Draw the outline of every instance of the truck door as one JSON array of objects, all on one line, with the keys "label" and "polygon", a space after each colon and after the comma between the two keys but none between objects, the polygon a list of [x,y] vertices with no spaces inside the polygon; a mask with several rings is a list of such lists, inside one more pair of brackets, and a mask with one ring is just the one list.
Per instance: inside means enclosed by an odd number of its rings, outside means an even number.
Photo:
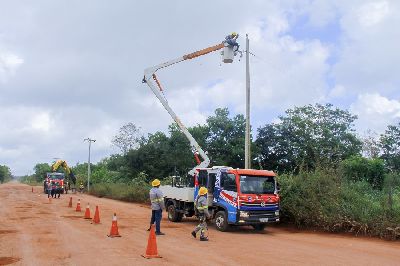
[{"label": "truck door", "polygon": [[228,211],[228,222],[231,223],[236,223],[237,205],[237,192],[236,177],[233,173],[222,172],[221,175],[221,186],[220,201]]}]

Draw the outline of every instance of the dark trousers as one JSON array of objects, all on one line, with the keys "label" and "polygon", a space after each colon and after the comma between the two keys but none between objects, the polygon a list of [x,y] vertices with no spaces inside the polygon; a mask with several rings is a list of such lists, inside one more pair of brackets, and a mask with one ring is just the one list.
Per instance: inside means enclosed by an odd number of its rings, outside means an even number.
[{"label": "dark trousers", "polygon": [[161,209],[159,210],[152,210],[152,214],[150,224],[151,225],[155,223],[156,223],[156,233],[160,233],[161,232],[160,229],[160,225],[162,217],[162,211]]},{"label": "dark trousers", "polygon": [[155,222],[155,212],[157,211],[153,210],[152,209],[152,213],[150,222],[150,226],[154,224]]}]

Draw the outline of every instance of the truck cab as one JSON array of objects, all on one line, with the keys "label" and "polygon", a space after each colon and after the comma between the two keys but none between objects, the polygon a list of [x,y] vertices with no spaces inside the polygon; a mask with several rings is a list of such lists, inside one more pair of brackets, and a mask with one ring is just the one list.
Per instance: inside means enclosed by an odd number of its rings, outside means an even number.
[{"label": "truck cab", "polygon": [[58,193],[63,194],[64,192],[64,184],[65,174],[63,173],[54,172],[52,173],[46,173],[46,178],[44,181],[44,192],[47,193],[46,190],[47,189],[46,184],[47,182],[45,181],[49,181],[52,183],[53,183],[53,181],[56,186],[56,191],[55,191],[58,195]]},{"label": "truck cab", "polygon": [[220,166],[222,167],[203,168],[197,169],[192,186],[183,187],[163,186],[161,188],[164,194],[166,207],[168,212],[168,218],[172,221],[180,221],[184,215],[188,217],[196,215],[196,211],[194,207],[194,202],[198,194],[199,187],[205,186],[208,190],[208,202],[209,210],[215,222],[217,229],[221,231],[226,231],[230,225],[251,225],[257,230],[263,230],[267,223],[279,221],[279,200],[278,190],[275,173],[271,171],[247,169],[235,169],[228,167]]}]

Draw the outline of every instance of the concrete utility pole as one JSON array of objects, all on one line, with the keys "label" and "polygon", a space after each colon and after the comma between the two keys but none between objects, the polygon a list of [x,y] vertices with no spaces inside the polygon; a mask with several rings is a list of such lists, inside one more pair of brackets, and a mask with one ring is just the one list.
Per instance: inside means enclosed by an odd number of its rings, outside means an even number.
[{"label": "concrete utility pole", "polygon": [[87,189],[89,193],[90,185],[90,173],[91,175],[90,163],[91,147],[91,143],[96,141],[95,139],[87,138],[85,139],[84,140],[84,141],[88,141],[89,145],[88,163],[88,172]]},{"label": "concrete utility pole", "polygon": [[250,139],[250,80],[249,59],[249,41],[248,34],[246,34],[246,123],[245,144],[245,166],[246,170],[251,168],[251,155],[250,144],[251,146]]}]

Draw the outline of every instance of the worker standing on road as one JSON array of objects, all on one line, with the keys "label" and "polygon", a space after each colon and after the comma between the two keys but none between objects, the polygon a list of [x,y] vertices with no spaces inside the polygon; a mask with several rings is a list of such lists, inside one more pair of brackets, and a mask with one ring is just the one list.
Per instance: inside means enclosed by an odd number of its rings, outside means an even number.
[{"label": "worker standing on road", "polygon": [[195,238],[198,231],[200,231],[200,241],[208,241],[208,238],[205,233],[208,231],[207,223],[206,221],[210,216],[209,211],[208,213],[207,196],[208,191],[206,187],[201,187],[199,190],[199,194],[196,199],[195,202],[195,206],[198,211],[200,220],[200,223],[191,234]]},{"label": "worker standing on road", "polygon": [[160,225],[162,217],[162,211],[164,208],[164,199],[163,194],[159,188],[160,184],[160,180],[156,179],[155,178],[152,182],[152,184],[153,188],[150,190],[149,194],[151,203],[152,213],[152,217],[150,223],[150,227],[155,221],[156,225],[156,230],[155,234],[158,235],[166,235],[160,231]]},{"label": "worker standing on road", "polygon": [[52,188],[52,186],[50,180],[47,180],[46,183],[46,188],[48,197],[49,199],[51,194]]},{"label": "worker standing on road", "polygon": [[56,195],[56,186],[55,181],[51,181],[51,193],[52,199],[54,197],[55,199]]}]

